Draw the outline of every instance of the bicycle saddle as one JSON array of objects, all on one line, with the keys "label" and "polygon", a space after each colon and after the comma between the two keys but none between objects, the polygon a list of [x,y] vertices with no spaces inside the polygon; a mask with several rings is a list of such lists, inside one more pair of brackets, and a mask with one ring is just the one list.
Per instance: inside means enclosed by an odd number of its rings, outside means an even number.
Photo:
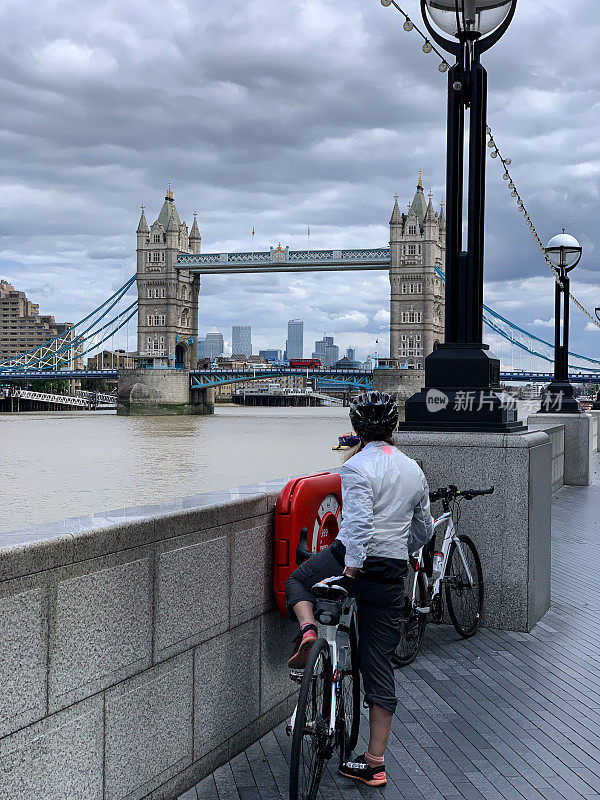
[{"label": "bicycle saddle", "polygon": [[337,584],[327,585],[321,583],[317,583],[312,587],[312,591],[315,597],[335,601],[348,597],[348,591],[342,586]]}]

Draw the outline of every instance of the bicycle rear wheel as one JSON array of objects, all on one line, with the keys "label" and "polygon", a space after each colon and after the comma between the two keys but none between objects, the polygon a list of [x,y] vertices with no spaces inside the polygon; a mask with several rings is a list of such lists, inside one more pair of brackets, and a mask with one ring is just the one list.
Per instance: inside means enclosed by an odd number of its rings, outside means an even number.
[{"label": "bicycle rear wheel", "polygon": [[340,742],[340,763],[344,761],[355,748],[358,740],[360,721],[360,677],[358,659],[358,643],[354,619],[350,628],[350,649],[341,681],[340,702],[340,711],[343,715],[343,736]]},{"label": "bicycle rear wheel", "polygon": [[318,791],[328,747],[328,731],[331,702],[331,689],[332,671],[330,650],[327,640],[320,638],[313,645],[305,668],[300,689],[292,737],[290,771],[289,796],[290,800],[315,800]]},{"label": "bicycle rear wheel", "polygon": [[[413,605],[411,596],[406,595],[401,624],[401,636],[393,658],[395,664],[401,667],[410,665],[415,659],[421,647],[426,625],[426,614],[419,613]],[[423,574],[419,571],[417,578],[416,606],[421,608],[429,606],[428,594]]]},{"label": "bicycle rear wheel", "polygon": [[458,535],[460,547],[473,581],[471,585],[456,542],[452,542],[448,556],[448,564],[444,580],[447,605],[450,618],[455,629],[464,638],[468,638],[474,635],[481,622],[484,599],[484,584],[480,559],[473,541],[467,535]]}]

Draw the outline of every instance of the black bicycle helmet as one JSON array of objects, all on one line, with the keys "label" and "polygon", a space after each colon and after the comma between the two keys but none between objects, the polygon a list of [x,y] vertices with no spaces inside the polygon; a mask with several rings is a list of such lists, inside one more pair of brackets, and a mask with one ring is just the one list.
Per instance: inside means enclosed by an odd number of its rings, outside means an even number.
[{"label": "black bicycle helmet", "polygon": [[397,426],[399,415],[397,404],[390,395],[374,391],[368,391],[358,396],[350,405],[350,420],[357,435],[364,439],[384,439],[389,438]]}]

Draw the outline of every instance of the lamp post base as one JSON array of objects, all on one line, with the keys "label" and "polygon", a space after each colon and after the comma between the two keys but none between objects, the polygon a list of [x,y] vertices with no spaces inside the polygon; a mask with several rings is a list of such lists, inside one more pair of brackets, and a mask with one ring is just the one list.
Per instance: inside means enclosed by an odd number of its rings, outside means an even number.
[{"label": "lamp post base", "polygon": [[405,401],[405,422],[400,424],[399,430],[454,432],[511,433],[525,430],[526,426],[517,419],[517,408],[515,399],[503,394],[499,386],[500,362],[489,350],[488,345],[479,344],[449,344],[441,344],[425,359],[425,388]]},{"label": "lamp post base", "polygon": [[578,403],[574,396],[574,388],[569,381],[560,381],[554,380],[548,387],[545,395],[542,400],[540,410],[536,413],[547,414],[558,414],[563,413],[576,414],[581,413]]}]

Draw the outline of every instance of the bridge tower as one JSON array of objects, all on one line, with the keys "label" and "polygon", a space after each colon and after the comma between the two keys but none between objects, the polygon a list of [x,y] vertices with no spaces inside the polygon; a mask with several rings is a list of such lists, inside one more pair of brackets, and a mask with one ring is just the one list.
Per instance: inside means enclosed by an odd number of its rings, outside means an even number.
[{"label": "bridge tower", "polygon": [[155,222],[149,228],[143,205],[137,232],[138,342],[138,356],[146,367],[192,369],[197,365],[198,313],[199,276],[190,275],[190,271],[176,267],[178,253],[200,253],[201,239],[195,213],[192,227],[189,233],[186,223],[179,219],[170,183],[162,208]]},{"label": "bridge tower", "polygon": [[435,273],[435,266],[443,270],[444,264],[446,223],[442,208],[439,214],[434,211],[431,192],[428,204],[424,194],[422,179],[420,175],[415,195],[407,213],[401,213],[396,195],[390,223],[390,247],[391,255],[390,278],[391,289],[390,318],[390,358],[407,364],[410,369],[423,370],[425,357],[434,349],[435,343],[444,341],[444,287],[442,279]]}]

